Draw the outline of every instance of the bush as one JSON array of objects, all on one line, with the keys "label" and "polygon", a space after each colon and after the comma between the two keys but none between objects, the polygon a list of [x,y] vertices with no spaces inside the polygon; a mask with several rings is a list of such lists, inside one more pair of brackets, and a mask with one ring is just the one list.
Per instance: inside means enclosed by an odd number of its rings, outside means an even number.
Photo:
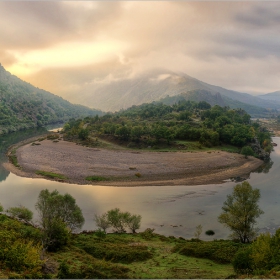
[{"label": "bush", "polygon": [[152,232],[154,232],[154,229],[149,228],[148,227],[145,231],[140,233],[141,237],[147,240],[153,239],[152,238],[156,235]]},{"label": "bush", "polygon": [[247,274],[252,273],[253,269],[253,264],[251,254],[251,248],[249,247],[243,249],[238,251],[235,255],[232,262],[234,269],[234,271],[238,274]]},{"label": "bush", "polygon": [[46,226],[43,233],[46,246],[49,252],[50,251],[55,252],[57,251],[67,244],[69,243],[70,237],[69,231],[66,224],[59,218],[53,218],[50,222],[50,224]]},{"label": "bush", "polygon": [[33,217],[33,212],[27,208],[23,206],[18,206],[20,207],[12,207],[7,210],[7,211],[12,217],[24,220],[25,221],[31,221]]},{"label": "bush", "polygon": [[174,251],[186,256],[189,256],[201,258],[206,258],[214,261],[218,263],[230,263],[233,259],[238,250],[244,246],[240,243],[235,243],[231,241],[195,241],[193,242],[188,242],[183,244],[179,244],[175,246]]},{"label": "bush", "polygon": [[89,242],[80,242],[76,245],[85,251],[92,256],[96,258],[114,262],[130,263],[134,261],[143,261],[152,257],[152,255],[147,246],[135,246],[127,244],[114,244],[107,242],[93,242],[87,241]]},{"label": "bush", "polygon": [[59,272],[58,270],[57,278],[62,279],[128,279],[127,273],[129,270],[128,268],[108,262],[94,259],[94,258],[86,254],[76,253],[75,256],[76,257],[83,262],[76,262],[73,260],[69,259],[62,261],[59,267]]}]

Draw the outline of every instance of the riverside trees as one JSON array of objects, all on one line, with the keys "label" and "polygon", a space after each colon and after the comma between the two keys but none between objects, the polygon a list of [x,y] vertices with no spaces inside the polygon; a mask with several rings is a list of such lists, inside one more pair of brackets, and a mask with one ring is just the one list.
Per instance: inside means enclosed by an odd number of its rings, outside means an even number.
[{"label": "riverside trees", "polygon": [[105,232],[109,227],[113,227],[113,228],[117,233],[121,233],[126,232],[125,227],[129,228],[132,232],[132,233],[136,233],[136,230],[140,228],[141,220],[142,217],[139,215],[134,215],[128,212],[121,212],[119,208],[114,208],[116,209],[112,209],[101,215],[95,215],[94,222],[95,220],[96,225],[100,228]]},{"label": "riverside trees", "polygon": [[241,184],[238,184],[235,186],[232,194],[227,196],[227,199],[224,203],[222,209],[223,211],[218,218],[219,222],[223,224],[227,227],[232,231],[231,237],[234,239],[239,239],[243,243],[248,243],[253,240],[254,237],[256,237],[256,230],[254,227],[256,223],[256,219],[264,212],[259,208],[258,203],[260,197],[260,193],[259,189],[253,189],[251,185],[246,181]]},{"label": "riverside trees", "polygon": [[68,242],[70,232],[79,229],[83,226],[84,222],[84,218],[81,209],[77,205],[75,199],[69,194],[62,195],[56,190],[50,193],[47,189],[41,191],[39,195],[38,200],[36,204],[36,208],[39,213],[40,219],[40,225],[43,231],[43,242],[45,247],[49,250],[56,250]]}]

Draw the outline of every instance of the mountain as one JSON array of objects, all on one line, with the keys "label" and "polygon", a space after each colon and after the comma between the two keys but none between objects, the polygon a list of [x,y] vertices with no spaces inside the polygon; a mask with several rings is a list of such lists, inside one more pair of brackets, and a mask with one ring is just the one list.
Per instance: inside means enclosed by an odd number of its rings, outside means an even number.
[{"label": "mountain", "polygon": [[101,114],[102,112],[98,110],[94,110],[81,105],[74,105],[67,101],[51,93],[35,87],[30,84],[23,81],[6,71],[0,63],[0,134],[16,131],[22,129],[45,126],[45,125],[54,123],[67,121],[71,118],[76,118],[91,115]]},{"label": "mountain", "polygon": [[[195,98],[193,91],[199,91],[203,90],[215,96],[219,93],[225,104],[230,104],[230,106],[239,106],[246,107],[245,103],[255,107],[253,111],[258,110],[258,108],[275,109],[280,109],[280,101],[275,102],[270,100],[266,100],[247,94],[225,89],[221,87],[208,84],[197,79],[191,77],[184,73],[177,73],[163,69],[153,69],[155,70],[148,71],[135,78],[128,78],[126,79],[113,81],[109,83],[90,83],[84,88],[82,97],[78,96],[80,104],[86,104],[90,105],[94,103],[95,106],[103,110],[114,111],[125,109],[134,105],[139,105],[143,103],[147,103],[159,100],[168,96],[170,97],[182,94],[190,94],[191,91],[192,98]],[[70,99],[75,100],[73,95]]]},{"label": "mountain", "polygon": [[265,100],[270,100],[280,102],[280,91],[274,91],[276,92],[269,93],[262,95],[260,95],[257,97]]}]

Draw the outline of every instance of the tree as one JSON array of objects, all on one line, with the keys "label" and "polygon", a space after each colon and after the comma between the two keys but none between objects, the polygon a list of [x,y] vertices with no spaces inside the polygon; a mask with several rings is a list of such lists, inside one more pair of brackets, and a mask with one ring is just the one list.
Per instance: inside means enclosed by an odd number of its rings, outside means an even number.
[{"label": "tree", "polygon": [[111,225],[109,221],[108,220],[108,215],[109,214],[105,213],[101,215],[99,215],[95,214],[95,216],[94,220],[97,226],[100,228],[106,233],[106,231]]},{"label": "tree", "polygon": [[254,154],[254,153],[253,149],[249,146],[244,146],[241,150],[241,154],[245,156],[246,159],[248,156],[253,156]]},{"label": "tree", "polygon": [[36,204],[36,208],[39,213],[41,219],[42,227],[44,228],[46,223],[55,218],[60,218],[68,227],[72,231],[79,229],[83,226],[84,222],[84,218],[81,210],[76,204],[75,199],[69,194],[62,195],[56,190],[50,193],[48,189],[41,191],[39,195],[38,200]]},{"label": "tree", "polygon": [[136,230],[140,228],[141,220],[142,217],[139,215],[132,215],[131,213],[127,212],[121,212],[119,208],[114,208],[99,216],[97,215],[96,214],[94,220],[96,224],[99,228],[101,228],[105,233],[107,228],[111,227],[118,233],[122,233],[126,232],[126,228],[128,228],[133,232],[131,233],[136,233]]},{"label": "tree", "polygon": [[131,233],[136,233],[136,230],[140,228],[140,225],[142,217],[139,215],[130,215],[127,219],[126,224],[127,222],[127,227],[133,232]]},{"label": "tree", "polygon": [[43,230],[44,236],[43,242],[48,249],[52,247],[59,246],[66,244],[69,236],[66,234],[79,229],[83,226],[84,222],[84,218],[81,210],[76,204],[75,199],[69,194],[62,195],[56,190],[50,193],[47,189],[41,191],[39,195],[38,200],[35,207],[39,213],[40,219],[40,223]]},{"label": "tree", "polygon": [[256,230],[253,226],[256,224],[256,220],[260,215],[264,213],[258,206],[258,202],[260,198],[260,193],[259,189],[253,189],[251,185],[246,181],[241,184],[238,184],[235,186],[232,194],[227,196],[227,199],[224,203],[222,208],[223,212],[218,218],[219,222],[223,224],[227,227],[232,231],[231,237],[234,239],[239,239],[243,243],[247,243],[251,241],[256,235]]},{"label": "tree", "polygon": [[107,213],[107,217],[110,224],[115,230],[116,232],[121,233],[126,232],[125,229],[126,224],[127,220],[130,215],[130,213],[128,212],[121,212],[119,208],[114,208],[116,209],[109,210]]}]

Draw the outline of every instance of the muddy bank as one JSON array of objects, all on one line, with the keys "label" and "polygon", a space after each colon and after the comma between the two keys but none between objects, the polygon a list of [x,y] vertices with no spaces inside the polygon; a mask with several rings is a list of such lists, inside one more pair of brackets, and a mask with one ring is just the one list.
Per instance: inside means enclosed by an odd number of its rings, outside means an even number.
[{"label": "muddy bank", "polygon": [[[194,185],[220,183],[232,177],[240,177],[247,178],[250,172],[256,169],[263,163],[261,160],[251,157],[246,159],[241,155],[221,151],[209,152],[147,152],[128,150],[112,150],[82,147],[71,142],[62,141],[54,142],[51,140],[45,140],[36,145],[29,143],[18,147],[16,153],[18,164],[22,167],[19,169],[9,163],[4,164],[5,168],[19,176],[34,178],[43,177],[35,173],[40,170],[62,174],[68,178],[64,182],[79,184],[90,184],[120,186],[163,185]],[[98,176],[106,178],[106,181],[98,182],[92,182],[85,179],[88,176]]]}]

